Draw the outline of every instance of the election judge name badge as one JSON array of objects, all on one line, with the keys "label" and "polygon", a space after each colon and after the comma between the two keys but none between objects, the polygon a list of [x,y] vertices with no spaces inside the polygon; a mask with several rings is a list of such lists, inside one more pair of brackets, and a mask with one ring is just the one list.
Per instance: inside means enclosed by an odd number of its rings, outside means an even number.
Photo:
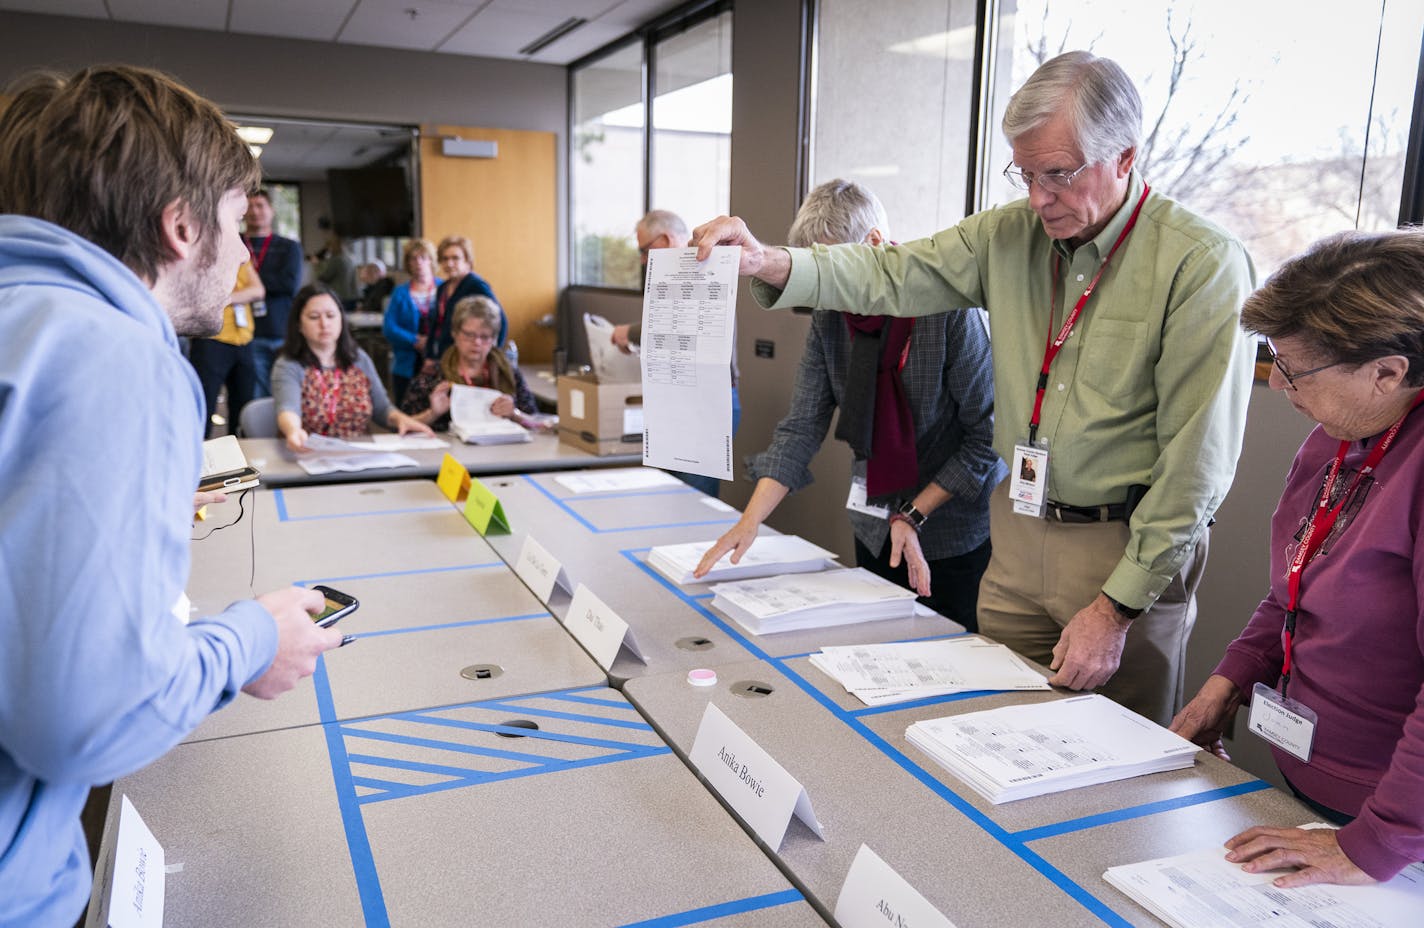
[{"label": "election judge name badge", "polygon": [[1262,682],[1254,685],[1248,725],[1249,730],[1306,764],[1310,759],[1318,715],[1308,707],[1279,693]]},{"label": "election judge name badge", "polygon": [[1047,443],[1040,441],[1024,441],[1015,445],[1010,470],[1010,495],[1015,513],[1038,518],[1043,516],[1046,510],[1049,457]]},{"label": "election judge name badge", "polygon": [[858,476],[852,476],[849,492],[845,508],[850,511],[857,512],[878,519],[887,519],[890,513],[888,507],[873,505],[868,502],[866,479]]}]

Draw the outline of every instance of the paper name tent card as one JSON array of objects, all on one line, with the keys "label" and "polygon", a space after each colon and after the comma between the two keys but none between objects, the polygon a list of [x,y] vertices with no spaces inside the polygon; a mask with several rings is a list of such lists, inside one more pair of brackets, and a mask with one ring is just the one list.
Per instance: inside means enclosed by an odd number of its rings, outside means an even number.
[{"label": "paper name tent card", "polygon": [[874,706],[955,693],[985,691],[1050,690],[1046,677],[1006,646],[977,637],[969,636],[940,640],[828,647],[809,657],[810,662],[868,705]]},{"label": "paper name tent card", "polygon": [[[1270,882],[1286,872],[1280,869],[1251,874],[1224,858],[1224,848],[1217,846],[1167,858],[1113,867],[1104,872],[1104,880],[1173,928],[1236,928],[1243,925],[1318,926],[1357,926],[1363,928],[1418,928],[1424,918],[1424,863],[1412,864],[1388,882],[1357,886],[1320,884],[1288,889],[1275,887]],[[1331,827],[1322,825],[1306,825],[1301,827]]]},{"label": "paper name tent card", "polygon": [[198,489],[202,491],[236,491],[259,486],[260,471],[250,465],[236,437],[228,435],[203,442],[203,465]]},{"label": "paper name tent card", "polygon": [[753,634],[762,634],[825,627],[912,616],[915,608],[915,594],[862,568],[853,568],[735,581],[714,585],[712,605]]},{"label": "paper name tent card", "polygon": [[503,417],[494,415],[490,410],[492,404],[505,394],[493,389],[456,384],[451,387],[451,433],[465,443],[483,445],[529,442],[532,438],[529,432],[517,423]]},{"label": "paper name tent card", "polygon": [[989,801],[995,804],[1192,766],[1198,747],[1155,723],[1101,695],[1091,694],[1039,704],[1018,705],[919,722],[908,727],[906,739]]},{"label": "paper name tent card", "polygon": [[833,565],[835,554],[796,536],[786,535],[760,536],[744,554],[738,564],[733,564],[726,555],[702,578],[693,578],[693,572],[706,552],[715,544],[715,540],[682,544],[654,546],[647,557],[648,564],[676,583],[715,582],[788,574],[821,571]]}]

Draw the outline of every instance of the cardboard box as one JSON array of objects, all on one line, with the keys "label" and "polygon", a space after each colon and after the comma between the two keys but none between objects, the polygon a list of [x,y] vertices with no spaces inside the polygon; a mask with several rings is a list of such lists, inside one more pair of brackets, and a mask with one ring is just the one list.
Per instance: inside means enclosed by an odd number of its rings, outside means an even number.
[{"label": "cardboard box", "polygon": [[559,431],[560,441],[597,455],[641,452],[643,440],[642,386],[640,382],[598,383],[591,374],[570,374],[557,379]]}]

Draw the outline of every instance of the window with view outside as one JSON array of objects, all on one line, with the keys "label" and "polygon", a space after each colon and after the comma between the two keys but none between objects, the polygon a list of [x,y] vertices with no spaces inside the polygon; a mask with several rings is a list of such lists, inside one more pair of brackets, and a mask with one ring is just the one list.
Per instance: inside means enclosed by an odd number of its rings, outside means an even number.
[{"label": "window with view outside", "polygon": [[974,76],[975,4],[970,0],[897,0],[893,17],[880,6],[857,0],[822,0],[818,5],[817,43],[814,52],[810,186],[839,177],[861,183],[874,192],[886,207],[892,237],[900,242],[926,236],[955,224],[964,215],[968,157],[973,146],[969,134],[969,113]]},{"label": "window with view outside", "polygon": [[1118,61],[1136,82],[1144,104],[1144,139],[1136,162],[1145,179],[1157,189],[1209,217],[1240,237],[1254,258],[1260,279],[1317,239],[1337,231],[1390,229],[1397,223],[1406,147],[1424,23],[1424,5],[1416,2],[1325,2],[1321,0],[1255,0],[1249,3],[1196,0],[1010,0],[1000,6],[1001,50],[992,91],[989,154],[982,204],[1001,203],[1021,197],[997,173],[1013,156],[998,127],[1009,95],[1043,61],[1065,50],[1086,49]]},{"label": "window with view outside", "polygon": [[570,141],[571,220],[574,232],[574,283],[583,285],[638,288],[642,271],[632,229],[644,212],[642,44],[634,42],[575,72],[573,79],[573,125]]},{"label": "window with view outside", "polygon": [[711,217],[728,213],[729,205],[732,80],[731,67],[732,13],[726,12],[658,42],[653,49],[654,79],[651,208],[670,210],[682,216],[690,228]]}]

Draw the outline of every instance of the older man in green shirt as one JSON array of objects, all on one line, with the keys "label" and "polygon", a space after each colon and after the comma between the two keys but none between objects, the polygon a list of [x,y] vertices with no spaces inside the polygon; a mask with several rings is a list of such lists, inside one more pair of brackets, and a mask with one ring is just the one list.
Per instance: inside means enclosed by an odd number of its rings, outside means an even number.
[{"label": "older man in green shirt", "polygon": [[[1195,591],[1204,568],[1208,524],[1231,484],[1241,445],[1254,356],[1253,345],[1239,328],[1239,308],[1254,286],[1254,267],[1239,240],[1147,186],[1133,167],[1141,130],[1141,103],[1130,80],[1115,62],[1072,51],[1042,65],[1009,102],[1003,126],[1015,156],[1005,174],[1029,191],[1027,199],[981,212],[929,238],[898,246],[837,245],[798,249],[764,248],[739,219],[724,216],[695,230],[693,243],[705,254],[716,244],[742,245],[741,273],[754,276],[753,293],[768,308],[807,306],[868,314],[915,315],[983,305],[990,317],[996,396],[995,447],[1017,476],[1025,452],[1047,452],[1022,474],[1047,474],[1042,514],[1016,512],[1007,480],[991,502],[992,560],[982,582],[979,605],[981,631],[1056,670],[1050,682],[1077,690],[1096,689],[1165,725],[1183,700],[1185,648],[1195,616]],[[1048,346],[1062,339],[1042,378]],[[1041,388],[1038,427],[1030,428]],[[1063,326],[1082,307],[1066,336]]]}]

